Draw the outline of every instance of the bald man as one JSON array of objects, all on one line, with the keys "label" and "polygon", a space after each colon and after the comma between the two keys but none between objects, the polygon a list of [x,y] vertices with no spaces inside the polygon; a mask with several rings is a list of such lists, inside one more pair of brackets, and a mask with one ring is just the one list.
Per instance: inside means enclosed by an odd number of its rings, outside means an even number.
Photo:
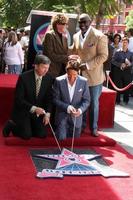
[{"label": "bald man", "polygon": [[107,36],[106,36],[100,31],[96,29],[91,26],[91,19],[88,14],[83,13],[79,17],[79,26],[80,30],[74,35],[73,40],[73,44],[71,48],[71,59],[76,57],[74,56],[77,55],[80,57],[81,61],[83,64],[83,68],[82,75],[87,78],[90,91],[91,101],[89,109],[89,111],[90,127],[92,135],[93,136],[97,137],[99,135],[98,130],[98,124],[97,126],[99,111],[99,98],[101,94],[102,90],[102,87],[105,77],[103,69],[103,64],[106,60],[108,56],[108,47]]}]

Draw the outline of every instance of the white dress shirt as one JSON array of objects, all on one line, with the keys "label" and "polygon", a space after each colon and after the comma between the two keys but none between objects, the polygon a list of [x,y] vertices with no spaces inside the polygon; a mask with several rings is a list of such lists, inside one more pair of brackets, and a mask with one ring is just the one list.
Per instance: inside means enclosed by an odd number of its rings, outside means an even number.
[{"label": "white dress shirt", "polygon": [[72,101],[75,89],[76,83],[76,79],[73,85],[70,84],[68,78],[67,79],[68,91],[69,91],[70,101]]},{"label": "white dress shirt", "polygon": [[[72,86],[71,83],[70,85],[68,78],[67,78],[68,92],[69,90],[70,103],[72,101],[74,94],[76,85],[77,79],[75,81]],[[72,105],[69,105],[67,109],[67,113],[69,113],[69,115],[74,108]],[[78,111],[79,109],[80,114],[82,114],[82,111],[79,107]]]},{"label": "white dress shirt", "polygon": [[88,35],[90,31],[91,27],[92,26],[90,26],[85,34],[84,35],[84,39],[80,30],[80,32],[79,39],[80,45],[82,48],[84,43],[86,39],[86,38]]},{"label": "white dress shirt", "polygon": [[[84,39],[81,32],[80,33],[79,38],[79,42],[82,49],[83,47],[83,46],[87,36],[88,36],[89,32],[90,32],[91,26],[90,26],[85,34],[84,35]],[[88,64],[89,63],[85,63],[87,68],[88,71],[90,68]]]}]

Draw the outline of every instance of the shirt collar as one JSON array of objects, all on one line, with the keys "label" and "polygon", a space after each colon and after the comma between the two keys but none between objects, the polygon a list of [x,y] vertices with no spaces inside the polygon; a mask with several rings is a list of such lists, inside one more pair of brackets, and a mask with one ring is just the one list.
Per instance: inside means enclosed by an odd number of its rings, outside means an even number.
[{"label": "shirt collar", "polygon": [[42,81],[42,76],[39,76],[35,71],[35,78],[36,80],[39,79]]},{"label": "shirt collar", "polygon": [[[89,34],[91,27],[90,25],[89,27],[85,34],[84,33],[84,37],[85,39],[88,34]],[[80,35],[82,35],[81,32],[80,30]]]},{"label": "shirt collar", "polygon": [[[74,83],[71,87],[73,87],[75,84],[76,86],[76,84],[78,77],[78,75]],[[68,75],[67,77],[66,80],[67,78],[67,83],[70,85],[68,78]]]}]

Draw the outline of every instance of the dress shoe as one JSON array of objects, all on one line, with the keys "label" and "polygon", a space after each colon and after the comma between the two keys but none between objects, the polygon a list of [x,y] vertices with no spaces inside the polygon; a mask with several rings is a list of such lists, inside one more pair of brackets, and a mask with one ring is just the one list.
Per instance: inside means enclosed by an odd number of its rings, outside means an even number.
[{"label": "dress shoe", "polygon": [[3,131],[3,136],[5,137],[9,137],[10,133],[12,130],[14,125],[13,122],[9,121],[8,120],[4,127],[2,133]]},{"label": "dress shoe", "polygon": [[93,130],[92,132],[92,136],[97,137],[99,136],[99,134],[97,130]]}]

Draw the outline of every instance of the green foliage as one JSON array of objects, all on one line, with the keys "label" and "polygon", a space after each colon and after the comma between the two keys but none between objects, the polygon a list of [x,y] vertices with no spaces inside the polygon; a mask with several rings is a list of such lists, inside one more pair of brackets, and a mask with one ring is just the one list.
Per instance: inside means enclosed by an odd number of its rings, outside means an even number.
[{"label": "green foliage", "polygon": [[126,27],[127,31],[129,28],[133,28],[133,10],[131,11],[130,11],[128,16],[126,18],[126,25],[127,29]]},{"label": "green foliage", "polygon": [[[89,14],[92,18],[96,19],[96,22],[100,24],[101,20],[106,16],[107,17],[112,16],[118,13],[121,9],[121,4],[119,3],[118,5],[118,0],[68,0],[0,0],[0,24],[4,24],[8,26],[21,27],[25,25],[27,17],[32,9],[40,10],[53,11],[64,12],[73,13],[77,13],[79,14],[85,12]],[[133,1],[131,0],[122,0],[126,3],[130,3]]]}]

